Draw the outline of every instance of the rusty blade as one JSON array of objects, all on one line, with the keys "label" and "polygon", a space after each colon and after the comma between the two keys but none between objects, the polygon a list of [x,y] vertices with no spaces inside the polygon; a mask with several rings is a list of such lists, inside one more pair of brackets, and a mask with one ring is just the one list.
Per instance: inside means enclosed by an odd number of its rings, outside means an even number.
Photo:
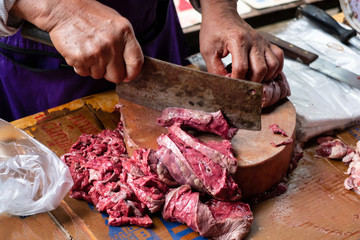
[{"label": "rusty blade", "polygon": [[214,111],[221,110],[230,121],[237,127],[242,129],[257,130],[261,130],[261,110],[262,88],[261,84],[248,81],[233,79],[204,72],[154,59],[146,56],[143,68],[139,76],[134,80],[128,83],[119,83],[116,88],[117,93],[120,97],[146,107],[161,110],[167,107],[178,107],[208,111]]}]

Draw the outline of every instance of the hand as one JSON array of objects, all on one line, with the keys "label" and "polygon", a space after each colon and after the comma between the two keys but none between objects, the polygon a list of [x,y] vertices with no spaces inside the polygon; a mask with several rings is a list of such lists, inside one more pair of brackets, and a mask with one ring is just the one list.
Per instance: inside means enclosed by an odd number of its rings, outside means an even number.
[{"label": "hand", "polygon": [[42,29],[49,32],[52,41],[55,47],[64,58],[69,65],[74,67],[74,69],[80,76],[90,76],[96,79],[103,78],[115,83],[123,81],[130,81],[135,78],[140,71],[144,60],[143,54],[139,44],[136,39],[133,29],[129,21],[123,17],[114,10],[94,0],[40,0],[37,8],[27,7],[26,6],[30,0],[18,0],[13,9],[18,16],[22,17]]},{"label": "hand", "polygon": [[202,16],[202,21],[200,33],[200,51],[205,61],[209,72],[222,75],[229,75],[220,59],[231,53],[232,57],[232,72],[229,77],[240,79],[245,79],[257,82],[268,81],[278,76],[282,70],[284,59],[283,51],[276,46],[268,42],[238,15],[236,1],[232,0],[201,0]]}]

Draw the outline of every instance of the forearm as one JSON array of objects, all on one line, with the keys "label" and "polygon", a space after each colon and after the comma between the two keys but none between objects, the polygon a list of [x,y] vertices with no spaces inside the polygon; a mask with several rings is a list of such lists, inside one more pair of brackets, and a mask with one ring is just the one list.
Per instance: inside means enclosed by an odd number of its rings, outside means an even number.
[{"label": "forearm", "polygon": [[202,9],[205,9],[205,12],[208,12],[209,8],[211,11],[211,9],[216,10],[217,7],[220,11],[225,8],[234,9],[236,12],[237,10],[237,0],[190,0],[190,2],[194,8],[198,11],[202,13],[203,12]]},{"label": "forearm", "polygon": [[237,9],[237,0],[199,0],[201,7],[202,11],[207,11],[211,10],[216,11],[218,10],[219,11],[222,9]]},{"label": "forearm", "polygon": [[51,31],[53,27],[64,19],[65,19],[72,15],[77,11],[81,10],[84,5],[84,0],[37,0],[35,5],[33,0],[17,0],[13,6],[10,11],[10,14],[28,21],[32,23],[41,29],[47,31],[47,32]]},{"label": "forearm", "polygon": [[[242,25],[245,27],[248,27],[248,25],[241,17],[238,13],[237,8],[237,0],[199,0],[201,6],[202,20],[203,23],[212,22],[216,19],[215,21],[219,22],[223,22],[226,18],[227,19],[235,24]],[[227,29],[222,29],[225,30]]]}]

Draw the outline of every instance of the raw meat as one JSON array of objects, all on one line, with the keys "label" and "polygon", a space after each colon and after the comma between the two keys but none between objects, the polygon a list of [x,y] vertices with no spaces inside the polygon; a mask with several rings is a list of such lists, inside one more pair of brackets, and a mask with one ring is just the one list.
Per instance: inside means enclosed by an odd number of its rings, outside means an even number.
[{"label": "raw meat", "polygon": [[354,151],[350,151],[342,160],[345,164],[349,164],[348,170],[347,170],[346,174],[349,174],[349,178],[345,179],[344,184],[345,188],[349,190],[353,190],[358,194],[360,194],[360,141],[358,141],[356,145],[356,147]]},{"label": "raw meat", "polygon": [[[231,173],[235,173],[237,168],[237,160],[234,156],[230,140],[203,142],[182,130],[178,122],[168,128],[169,133],[161,135],[158,139],[159,147],[156,151],[151,149],[137,149],[131,158],[127,155],[123,137],[122,125],[120,121],[117,130],[106,130],[96,135],[83,134],[71,148],[69,153],[64,154],[61,158],[69,167],[75,183],[70,192],[70,197],[85,200],[94,205],[98,211],[106,211],[109,215],[108,221],[109,225],[116,226],[131,224],[146,227],[152,226],[152,220],[148,214],[156,212],[163,208],[164,218],[173,221],[179,221],[185,223],[190,227],[204,236],[216,239],[242,239],[249,231],[253,218],[249,205],[239,201],[241,192],[237,185],[231,177]],[[208,125],[209,129],[201,128],[209,132],[213,127],[215,132],[222,134],[228,138],[233,135],[228,125],[219,120],[223,115],[214,114],[216,121],[219,125],[213,124]],[[204,203],[200,202],[200,196],[215,197]],[[201,192],[192,192],[190,188],[196,189]],[[169,191],[169,187],[179,187],[170,191]]]},{"label": "raw meat", "polygon": [[220,136],[226,139],[231,139],[236,133],[238,129],[229,126],[221,111],[213,112],[206,112],[197,110],[193,110],[181,108],[170,107],[163,110],[161,116],[157,121],[160,126],[169,127],[176,123],[180,124],[184,127],[189,127],[205,132],[210,132]]},{"label": "raw meat", "polygon": [[214,199],[210,200],[204,204],[200,201],[199,192],[191,192],[191,187],[188,185],[184,185],[178,188],[173,189],[167,193],[164,208],[163,206],[162,214],[164,219],[170,221],[176,221],[187,224],[192,229],[197,232],[202,236],[220,240],[238,240],[243,238],[248,232],[253,220],[253,215],[248,204],[240,202],[224,202]]},{"label": "raw meat", "polygon": [[320,144],[316,150],[316,155],[318,156],[325,157],[331,159],[342,159],[344,156],[353,151],[353,149],[349,147],[339,139],[323,138],[322,138],[317,141],[321,143]]},{"label": "raw meat", "polygon": [[323,137],[318,139],[319,146],[316,151],[317,156],[329,158],[330,159],[341,160],[345,164],[349,166],[346,172],[349,176],[344,180],[344,185],[347,190],[352,190],[359,194],[360,194],[360,141],[357,142],[355,150],[353,147],[347,145],[339,139],[335,139],[331,137]]},{"label": "raw meat", "polygon": [[279,147],[285,145],[287,145],[293,143],[293,139],[291,138],[288,139],[282,142],[278,143],[270,142],[270,144],[274,147]]},{"label": "raw meat", "polygon": [[198,151],[213,161],[218,164],[223,168],[227,169],[231,174],[235,174],[237,167],[237,159],[233,155],[233,151],[231,143],[227,140],[219,142],[215,141],[210,141],[206,144],[198,139],[181,130],[177,124],[169,128],[169,134],[176,136],[180,140],[186,145]]},{"label": "raw meat", "polygon": [[273,80],[268,82],[263,82],[263,87],[262,108],[268,107],[273,105],[280,100],[285,98],[291,94],[290,88],[285,75],[282,72],[281,74]]},{"label": "raw meat", "polygon": [[63,155],[61,159],[68,165],[75,184],[70,191],[70,197],[78,199],[82,199],[94,205],[100,211],[106,211],[109,215],[109,225],[116,226],[128,224],[135,224],[141,226],[147,227],[152,225],[152,219],[146,214],[159,211],[165,200],[165,194],[169,188],[162,182],[157,174],[157,164],[154,155],[154,150],[148,149],[142,149],[135,151],[131,159],[127,156],[122,133],[122,127],[121,122],[115,131],[106,130],[96,135],[83,134],[71,148],[69,153]]},{"label": "raw meat", "polygon": [[272,130],[274,134],[281,134],[283,136],[288,137],[288,136],[285,131],[278,126],[279,125],[275,123],[271,125],[270,124],[270,129]]},{"label": "raw meat", "polygon": [[[163,162],[168,169],[171,175],[180,185],[187,184],[201,192],[207,193],[219,200],[228,201],[236,201],[240,199],[241,193],[236,183],[235,183],[226,167],[237,162],[228,148],[228,143],[226,148],[221,149],[222,153],[211,148],[204,143],[185,132],[181,130],[180,126],[175,124],[169,128],[169,134],[160,136],[157,140],[160,147],[158,153],[155,155],[159,158],[159,162]],[[224,144],[220,142],[220,145],[219,148]]]}]

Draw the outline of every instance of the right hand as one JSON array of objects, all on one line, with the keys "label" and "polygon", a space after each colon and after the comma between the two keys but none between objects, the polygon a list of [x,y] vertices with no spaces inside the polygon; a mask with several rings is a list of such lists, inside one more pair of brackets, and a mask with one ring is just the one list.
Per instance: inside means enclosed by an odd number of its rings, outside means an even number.
[{"label": "right hand", "polygon": [[35,9],[36,13],[34,15],[34,9],[27,12],[26,5],[28,3],[32,4],[32,0],[17,0],[17,12],[21,11],[20,16],[42,29],[49,32],[52,41],[55,47],[65,59],[68,65],[74,67],[75,72],[82,76],[90,76],[96,79],[103,78],[115,83],[119,83],[123,81],[131,81],[137,76],[141,69],[144,61],[144,57],[140,46],[136,38],[130,22],[114,10],[94,0],[40,0],[43,4],[39,4],[40,7]]}]

